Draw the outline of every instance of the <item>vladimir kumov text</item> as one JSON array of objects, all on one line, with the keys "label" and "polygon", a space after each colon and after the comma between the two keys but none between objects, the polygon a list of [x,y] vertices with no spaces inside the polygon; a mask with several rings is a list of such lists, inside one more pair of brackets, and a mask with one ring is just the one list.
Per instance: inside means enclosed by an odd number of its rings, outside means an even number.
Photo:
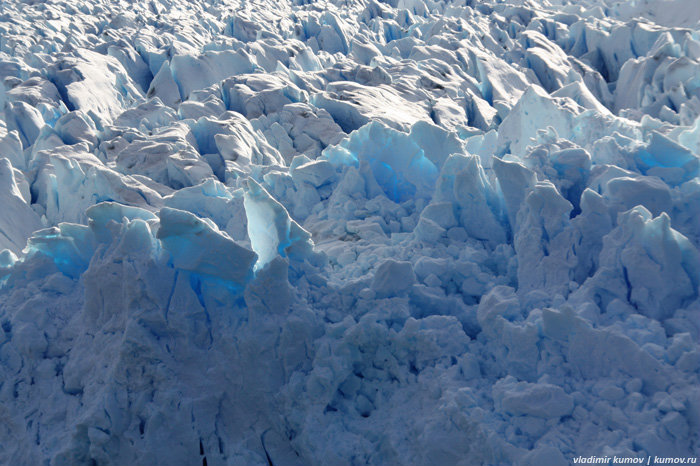
[{"label": "vladimir kumov text", "polygon": [[664,464],[697,464],[697,457],[660,457],[656,456],[638,457],[629,457],[605,456],[601,457],[595,456],[585,457],[579,456],[572,459],[574,464],[646,464],[646,466]]}]

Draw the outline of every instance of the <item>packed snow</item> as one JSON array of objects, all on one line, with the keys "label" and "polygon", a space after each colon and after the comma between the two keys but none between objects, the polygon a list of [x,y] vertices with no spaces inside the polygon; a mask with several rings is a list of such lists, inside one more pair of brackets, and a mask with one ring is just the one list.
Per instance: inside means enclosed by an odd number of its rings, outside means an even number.
[{"label": "packed snow", "polygon": [[697,0],[482,0],[266,0],[34,1],[5,0],[0,9],[0,465],[449,465],[504,464],[558,466],[583,458],[698,457],[700,446],[700,8]]}]

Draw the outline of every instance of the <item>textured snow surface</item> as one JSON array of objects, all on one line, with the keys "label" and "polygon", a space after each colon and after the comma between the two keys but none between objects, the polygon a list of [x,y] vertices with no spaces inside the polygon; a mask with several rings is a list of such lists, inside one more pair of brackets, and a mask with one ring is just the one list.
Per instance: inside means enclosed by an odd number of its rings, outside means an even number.
[{"label": "textured snow surface", "polygon": [[575,456],[696,457],[700,447],[700,9],[697,0],[622,1],[410,0],[274,0],[5,1],[0,11],[0,465],[386,465],[567,464]]}]

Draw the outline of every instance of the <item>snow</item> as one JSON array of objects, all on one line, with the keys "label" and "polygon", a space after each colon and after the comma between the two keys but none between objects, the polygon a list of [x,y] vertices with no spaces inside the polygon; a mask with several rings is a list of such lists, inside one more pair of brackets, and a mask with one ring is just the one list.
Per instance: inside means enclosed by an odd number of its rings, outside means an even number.
[{"label": "snow", "polygon": [[142,3],[7,1],[0,16],[0,451],[0,464],[408,464],[569,464],[575,457],[694,457],[700,448],[700,11],[693,0],[471,1],[153,1]]}]

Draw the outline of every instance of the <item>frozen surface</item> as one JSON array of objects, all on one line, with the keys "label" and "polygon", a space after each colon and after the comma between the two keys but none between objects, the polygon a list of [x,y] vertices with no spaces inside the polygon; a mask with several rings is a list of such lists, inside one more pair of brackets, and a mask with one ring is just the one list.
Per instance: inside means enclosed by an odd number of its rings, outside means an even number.
[{"label": "frozen surface", "polygon": [[199,1],[102,2],[98,0],[39,2],[3,1],[0,25],[0,465],[163,464],[250,465],[475,464],[562,465],[579,456],[697,457],[700,447],[700,9],[696,0],[620,1],[499,0]]}]

